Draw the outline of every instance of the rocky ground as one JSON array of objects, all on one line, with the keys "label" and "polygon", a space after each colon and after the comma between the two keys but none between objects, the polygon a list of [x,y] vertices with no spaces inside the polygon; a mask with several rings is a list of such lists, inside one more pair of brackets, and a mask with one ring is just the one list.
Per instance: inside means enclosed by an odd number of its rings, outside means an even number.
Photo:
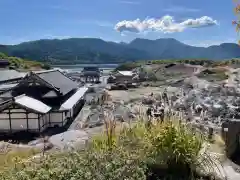
[{"label": "rocky ground", "polygon": [[[220,80],[219,79],[220,74],[212,73],[216,70],[206,68],[202,66],[184,65],[178,65],[170,64],[165,69],[163,65],[155,66],[147,66],[147,74],[154,74],[157,78],[153,81],[147,80],[140,85],[140,87],[127,90],[120,90],[108,91],[104,89],[105,83],[91,87],[92,91],[87,96],[86,103],[79,115],[69,128],[70,131],[77,130],[85,131],[88,128],[92,132],[104,123],[104,112],[106,111],[110,112],[114,117],[120,121],[127,121],[132,120],[140,114],[145,114],[147,108],[153,105],[159,105],[163,103],[167,113],[170,110],[178,113],[179,115],[184,116],[184,119],[188,118],[192,122],[219,128],[223,122],[230,118],[238,118],[238,111],[240,104],[240,91],[238,83],[240,79],[240,70],[229,67],[220,72],[224,72],[229,78]],[[108,105],[104,106],[101,106],[99,100],[102,96],[107,94],[108,98]],[[163,101],[162,96],[164,91],[166,91],[168,96],[169,104]],[[209,77],[214,77],[217,76],[216,81],[209,81]],[[75,139],[79,139],[78,134]],[[202,73],[206,71],[206,75]],[[108,106],[111,106],[110,111]]]},{"label": "rocky ground", "polygon": [[[126,90],[120,90],[108,91],[104,89],[104,85],[94,87],[92,93],[87,94],[87,102],[78,116],[69,129],[69,131],[50,137],[47,141],[48,148],[67,149],[77,147],[83,147],[90,137],[103,131],[104,127],[104,112],[111,113],[111,117],[115,118],[119,123],[123,121],[134,121],[138,115],[142,115],[146,113],[146,109],[154,105],[160,106],[162,103],[166,112],[174,112],[191,123],[196,124],[200,124],[207,127],[212,127],[215,129],[219,129],[224,121],[231,119],[238,119],[240,116],[240,68],[226,67],[207,68],[200,66],[178,65],[180,66],[171,66],[167,68],[152,66],[147,66],[148,72],[151,71],[157,76],[157,80],[144,82],[137,88]],[[33,147],[43,148],[43,140],[31,142],[26,146]],[[231,176],[233,170],[228,163],[224,163],[224,170]],[[108,104],[102,105],[100,100],[103,96],[107,97]],[[168,103],[162,98],[163,92],[167,92]],[[235,178],[240,179],[238,174],[234,174]],[[230,180],[235,180],[233,176]]]}]

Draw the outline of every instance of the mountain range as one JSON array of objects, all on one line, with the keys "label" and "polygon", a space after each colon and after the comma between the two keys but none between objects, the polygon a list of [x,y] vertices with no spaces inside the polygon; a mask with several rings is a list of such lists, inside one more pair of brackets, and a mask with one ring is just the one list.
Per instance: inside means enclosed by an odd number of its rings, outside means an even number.
[{"label": "mountain range", "polygon": [[120,63],[128,61],[162,59],[203,59],[218,60],[234,58],[240,58],[240,50],[239,45],[232,43],[223,43],[223,44],[206,47],[197,47],[188,45],[172,38],[167,38],[152,40],[138,38],[128,43],[122,43],[108,42],[101,39],[93,38],[70,38],[61,40],[55,39],[41,40],[26,42],[15,45],[0,45],[0,51],[9,55],[29,59],[36,60],[42,62],[47,62],[51,64],[64,64],[87,63]]}]

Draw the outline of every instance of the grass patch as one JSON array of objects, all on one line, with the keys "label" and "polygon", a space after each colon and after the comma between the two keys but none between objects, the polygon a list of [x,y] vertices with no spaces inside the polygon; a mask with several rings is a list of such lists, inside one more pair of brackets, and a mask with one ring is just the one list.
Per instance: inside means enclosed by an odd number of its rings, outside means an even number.
[{"label": "grass patch", "polygon": [[35,154],[40,153],[40,151],[36,149],[24,148],[10,148],[5,151],[6,152],[1,152],[0,155],[0,171],[4,171],[10,168],[13,168],[16,164],[26,160],[34,155],[37,155]]},{"label": "grass patch", "polygon": [[191,179],[196,178],[195,168],[197,165],[198,154],[203,145],[204,139],[194,133],[185,126],[168,122],[162,124],[158,123],[149,127],[142,120],[130,128],[119,128],[113,120],[105,120],[105,132],[94,137],[93,140],[85,150],[60,153],[56,153],[46,157],[38,163],[20,163],[16,166],[5,171],[0,175],[0,179],[13,180],[17,179],[22,180],[68,180],[66,179],[90,180],[94,179],[101,180],[116,180],[127,179],[132,180],[163,179],[174,179],[178,180],[183,179]]},{"label": "grass patch", "polygon": [[227,79],[228,77],[227,73],[226,75],[226,70],[222,68],[214,68],[212,69],[207,69],[204,71],[203,71],[197,75],[200,78],[205,79],[209,81],[222,81]]}]

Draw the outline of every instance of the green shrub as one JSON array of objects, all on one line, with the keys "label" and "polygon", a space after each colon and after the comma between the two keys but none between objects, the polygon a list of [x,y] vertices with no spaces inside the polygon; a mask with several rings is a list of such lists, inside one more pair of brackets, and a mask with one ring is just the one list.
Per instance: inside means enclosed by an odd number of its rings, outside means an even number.
[{"label": "green shrub", "polygon": [[226,71],[225,69],[217,68],[213,68],[215,69],[206,70],[202,72],[197,75],[200,79],[201,78],[205,79],[209,81],[222,81],[227,79],[228,77],[227,73],[226,75]]},{"label": "green shrub", "polygon": [[170,124],[166,124],[160,128],[157,127],[152,129],[152,133],[149,134],[149,139],[152,145],[151,151],[149,152],[151,156],[152,163],[151,165],[156,168],[160,167],[161,170],[166,169],[166,171],[171,173],[172,175],[177,174],[186,175],[188,178],[194,171],[194,169],[190,169],[197,163],[197,157],[200,150],[202,146],[202,140],[191,132],[184,126],[178,126]]},{"label": "green shrub", "polygon": [[116,124],[111,121],[105,121],[106,125],[106,130],[104,134],[96,136],[86,149],[82,151],[75,151],[55,154],[45,157],[45,159],[38,163],[24,163],[20,164],[14,168],[7,171],[0,175],[0,179],[11,180],[70,180],[90,180],[94,179],[99,180],[144,180],[152,177],[170,179],[177,176],[177,180],[182,179],[179,177],[188,178],[192,178],[197,157],[202,145],[202,139],[194,134],[184,126],[175,125],[171,123],[157,124],[147,128],[142,121],[131,128],[125,128],[116,134]]},{"label": "green shrub", "polygon": [[0,52],[0,58],[8,60],[10,62],[10,66],[13,67],[17,68],[18,69],[28,69],[32,67],[37,67],[45,69],[49,69],[50,67],[49,65],[40,63],[40,62],[28,60],[16,57],[11,57],[4,54]]},{"label": "green shrub", "polygon": [[41,68],[42,66],[42,68],[47,70],[51,69],[51,66],[49,64],[43,63],[45,64],[42,64]]}]

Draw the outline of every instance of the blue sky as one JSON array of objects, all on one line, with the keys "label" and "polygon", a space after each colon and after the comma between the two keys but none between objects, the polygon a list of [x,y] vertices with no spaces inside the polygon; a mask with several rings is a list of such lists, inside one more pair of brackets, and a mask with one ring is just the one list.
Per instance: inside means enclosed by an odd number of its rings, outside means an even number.
[{"label": "blue sky", "polygon": [[0,20],[2,23],[0,30],[0,44],[15,44],[26,41],[41,39],[45,39],[77,37],[88,37],[101,38],[107,41],[121,42],[120,41],[128,42],[137,37],[152,39],[172,37],[188,44],[199,46],[205,46],[227,42],[237,42],[237,35],[231,23],[235,17],[233,11],[234,3],[230,0],[138,0],[0,0]]}]

